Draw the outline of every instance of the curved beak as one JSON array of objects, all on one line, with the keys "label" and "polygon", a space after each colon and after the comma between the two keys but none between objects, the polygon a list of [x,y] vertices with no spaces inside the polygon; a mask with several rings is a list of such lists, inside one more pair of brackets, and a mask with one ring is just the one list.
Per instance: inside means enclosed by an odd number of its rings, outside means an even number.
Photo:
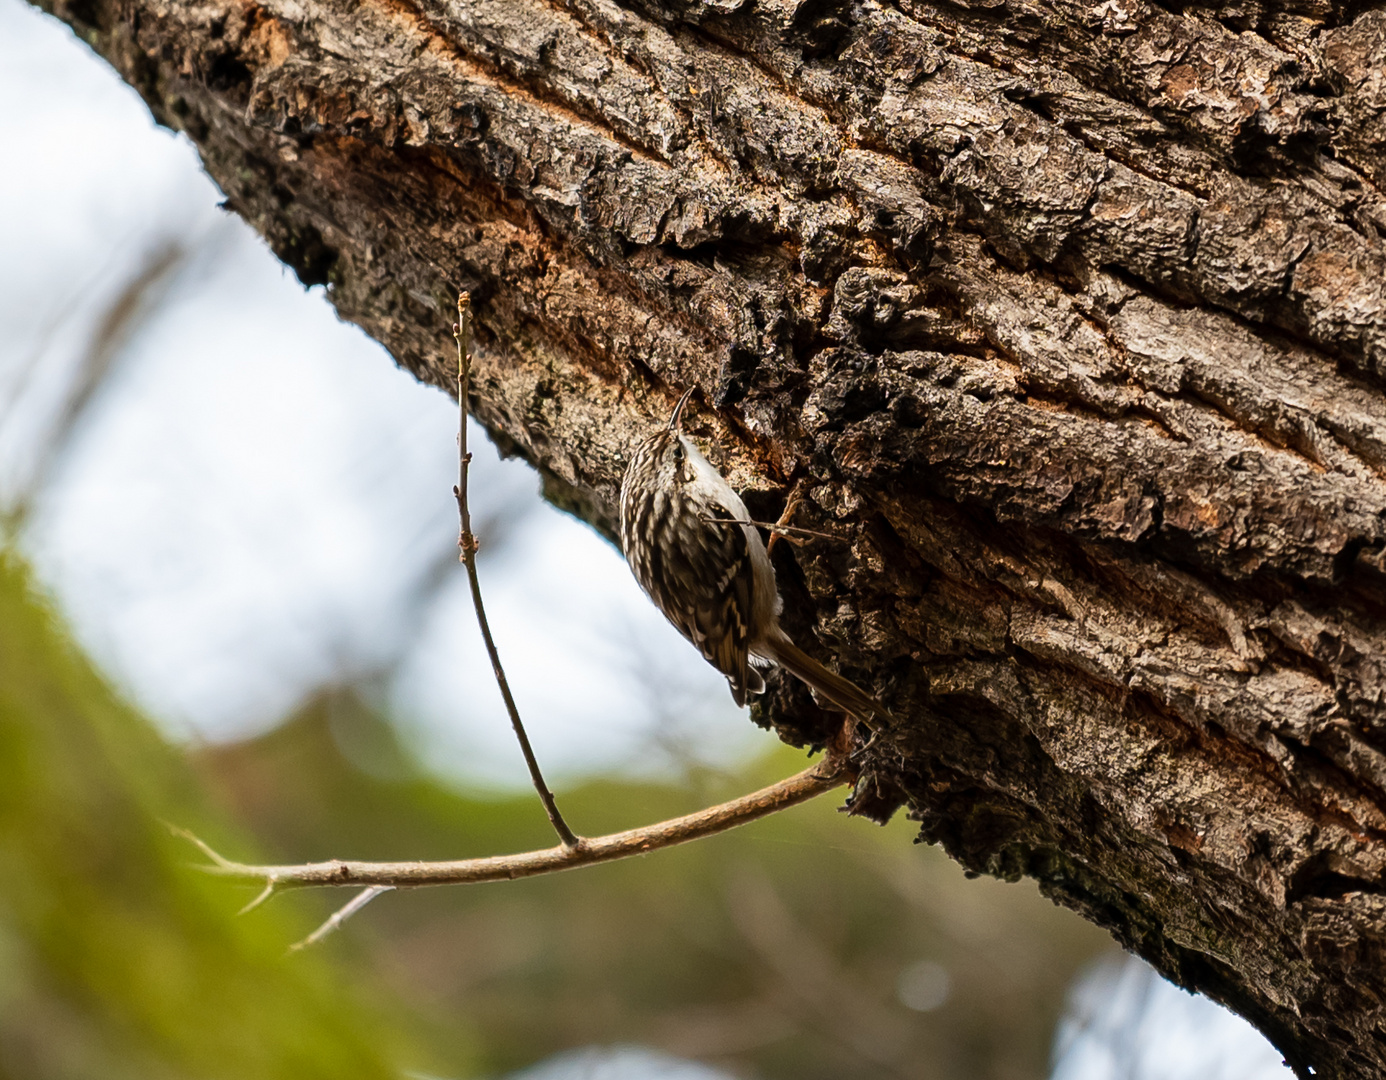
[{"label": "curved beak", "polygon": [[689,387],[683,394],[679,400],[670,418],[668,425],[668,430],[676,432],[680,430],[681,416],[685,406],[696,387]]}]

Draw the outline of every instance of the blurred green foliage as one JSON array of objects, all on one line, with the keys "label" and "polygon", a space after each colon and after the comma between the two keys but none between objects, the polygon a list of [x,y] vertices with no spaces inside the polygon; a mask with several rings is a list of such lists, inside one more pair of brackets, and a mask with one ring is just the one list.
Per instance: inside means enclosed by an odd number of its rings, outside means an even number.
[{"label": "blurred green foliage", "polygon": [[[455,791],[427,775],[401,749],[387,720],[353,687],[325,693],[267,737],[187,755],[169,747],[79,656],[13,556],[0,558],[0,1075],[15,1078],[493,1076],[572,1047],[633,1042],[704,1060],[750,1078],[876,1077],[1035,1080],[1045,1074],[1052,1029],[1073,973],[1110,945],[1102,933],[1044,901],[1032,886],[969,880],[938,851],[912,846],[912,826],[900,818],[885,829],[837,813],[833,796],[719,837],[636,860],[525,881],[384,895],[321,947],[288,956],[284,950],[350,895],[342,892],[290,893],[238,919],[250,891],[189,870],[197,855],[161,823],[186,824],[234,858],[291,861],[332,857],[449,858],[552,845],[553,837],[533,795],[488,799]],[[592,782],[561,794],[565,814],[580,832],[595,834],[679,814],[798,770],[804,759],[789,749],[739,776],[692,775],[687,785]]]},{"label": "blurred green foliage", "polygon": [[233,835],[210,811],[191,770],[73,649],[53,615],[36,599],[31,581],[15,556],[0,551],[0,1072],[12,1078],[294,1078],[393,1077],[407,1038],[379,1002],[363,1002],[326,955],[286,958],[284,945],[308,925],[288,905],[255,921],[234,918],[236,905],[225,886],[188,867],[195,853],[161,823],[186,823],[229,843]]}]

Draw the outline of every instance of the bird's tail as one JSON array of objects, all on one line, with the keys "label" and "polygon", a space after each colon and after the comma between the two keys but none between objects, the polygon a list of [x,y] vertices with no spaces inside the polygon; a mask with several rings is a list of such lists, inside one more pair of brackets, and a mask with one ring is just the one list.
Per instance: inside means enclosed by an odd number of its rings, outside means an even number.
[{"label": "bird's tail", "polygon": [[768,657],[789,671],[813,690],[838,708],[850,714],[873,730],[894,725],[895,719],[882,703],[847,679],[831,671],[797,647],[784,633],[780,632],[775,638],[767,643],[773,651],[773,656]]}]

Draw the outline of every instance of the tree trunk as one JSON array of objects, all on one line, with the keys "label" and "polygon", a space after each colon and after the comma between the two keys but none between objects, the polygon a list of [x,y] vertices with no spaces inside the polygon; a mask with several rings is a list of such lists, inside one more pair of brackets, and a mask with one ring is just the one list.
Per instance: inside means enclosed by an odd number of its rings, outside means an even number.
[{"label": "tree trunk", "polygon": [[[1177,982],[1215,997],[1259,1025],[1302,1076],[1386,1076],[1386,198],[1386,11],[1314,0],[1247,0],[1223,9],[1067,0],[619,0],[42,0],[121,70],[163,122],[188,133],[229,200],[288,263],[421,379],[450,388],[455,290],[474,290],[481,335],[473,408],[500,440],[544,470],[549,496],[610,533],[622,468],[632,444],[690,384],[700,388],[689,426],[760,517],[775,517],[795,486],[806,496],[795,523],[848,539],[776,547],[789,627],[801,643],[879,693],[903,722],[868,751],[853,808],[877,818],[901,806],[970,871],[1036,880]],[[833,719],[785,679],[763,712],[790,741],[821,741]]]}]

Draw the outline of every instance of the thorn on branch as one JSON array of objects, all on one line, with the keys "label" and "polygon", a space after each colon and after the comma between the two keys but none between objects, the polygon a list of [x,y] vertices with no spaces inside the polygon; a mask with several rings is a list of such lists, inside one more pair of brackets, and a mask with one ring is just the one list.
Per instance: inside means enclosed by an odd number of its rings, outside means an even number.
[{"label": "thorn on branch", "polygon": [[240,915],[246,915],[257,908],[270,899],[276,890],[278,882],[276,876],[272,875],[267,879],[264,889],[253,899],[241,908],[236,914]]},{"label": "thorn on branch", "polygon": [[378,896],[395,888],[390,885],[373,885],[367,887],[336,911],[320,926],[304,939],[290,946],[289,952],[296,952],[315,944],[339,929],[350,918]]}]

